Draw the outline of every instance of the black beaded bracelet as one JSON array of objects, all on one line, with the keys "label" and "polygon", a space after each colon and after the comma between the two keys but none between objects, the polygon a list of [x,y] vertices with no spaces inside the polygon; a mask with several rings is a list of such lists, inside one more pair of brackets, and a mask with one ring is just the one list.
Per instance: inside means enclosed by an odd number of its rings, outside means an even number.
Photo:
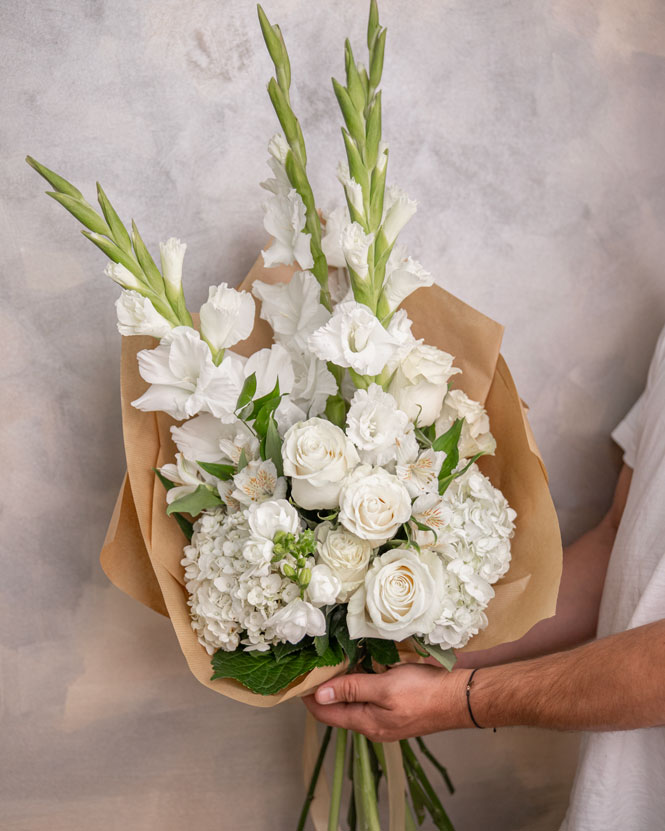
[{"label": "black beaded bracelet", "polygon": [[[470,697],[470,693],[473,680],[475,674],[478,668],[473,669],[468,679],[466,687],[466,699],[468,712],[471,720],[475,727],[479,729],[485,729],[485,727],[479,724],[476,720],[473,714],[471,706]],[[496,727],[494,727],[492,731],[496,733]]]}]

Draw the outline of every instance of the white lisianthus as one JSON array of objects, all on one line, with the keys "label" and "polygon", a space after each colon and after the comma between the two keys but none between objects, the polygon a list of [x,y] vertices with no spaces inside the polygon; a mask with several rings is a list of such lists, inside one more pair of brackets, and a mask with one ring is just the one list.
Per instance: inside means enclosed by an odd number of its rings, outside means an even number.
[{"label": "white lisianthus", "polygon": [[376,637],[400,641],[416,634],[427,634],[442,611],[444,579],[442,561],[435,552],[425,549],[418,553],[412,549],[398,548],[382,554],[373,561],[365,577],[364,583],[349,599],[347,615],[348,630],[351,638]]},{"label": "white lisianthus", "polygon": [[264,348],[255,352],[249,357],[244,365],[244,373],[245,379],[254,373],[256,377],[256,387],[255,398],[262,397],[272,392],[279,380],[280,394],[287,394],[291,392],[294,382],[294,371],[289,353],[281,344],[277,343],[268,348]]},{"label": "white lisianthus", "polygon": [[453,356],[430,345],[419,343],[412,348],[401,362],[392,379],[388,390],[395,398],[400,409],[404,410],[412,421],[420,426],[432,425],[440,413],[449,378],[462,371],[452,366]]},{"label": "white lisianthus", "polygon": [[292,187],[288,178],[285,167],[286,159],[289,149],[288,144],[282,134],[276,134],[269,140],[268,149],[271,157],[267,162],[276,177],[260,183],[261,187],[275,194],[288,194]]},{"label": "white lisianthus", "polygon": [[343,527],[334,527],[331,523],[326,521],[318,525],[315,531],[317,546],[317,557],[318,561],[328,566],[341,582],[338,598],[338,602],[345,602],[353,591],[357,589],[363,581],[369,565],[373,550],[369,541],[362,539]]},{"label": "white lisianthus", "polygon": [[307,509],[337,508],[342,483],[359,462],[357,451],[351,442],[340,428],[326,420],[314,417],[305,422],[296,423],[286,432],[282,447],[284,474],[292,479],[292,498],[302,507]]},{"label": "white lisianthus", "polygon": [[390,311],[394,311],[407,297],[419,288],[426,287],[433,285],[434,280],[431,274],[424,269],[421,264],[409,257],[405,257],[402,251],[396,248],[392,252],[387,264],[382,293]]},{"label": "white lisianthus", "polygon": [[[324,413],[328,397],[337,393],[337,382],[324,361],[320,360],[305,348],[302,352],[290,352],[295,377],[289,400],[303,412],[305,418],[319,415]],[[302,416],[299,420],[305,420]]]},{"label": "white lisianthus", "polygon": [[306,210],[301,197],[294,188],[287,193],[277,193],[270,197],[264,205],[264,228],[274,239],[272,245],[262,252],[265,266],[269,268],[280,264],[289,265],[297,262],[302,269],[310,269],[314,264],[310,249],[311,235],[303,232],[306,220]]},{"label": "white lisianthus", "polygon": [[376,547],[392,538],[402,524],[408,521],[411,515],[411,501],[408,491],[402,482],[383,468],[360,464],[344,481],[339,497],[340,512],[339,520],[346,528],[359,537],[371,541]]},{"label": "white lisianthus", "polygon": [[339,366],[352,368],[361,375],[378,375],[393,357],[398,345],[397,340],[381,324],[369,308],[352,300],[341,303],[336,307],[328,323],[311,334],[308,340],[309,349],[321,360],[331,361]]},{"label": "white lisianthus", "polygon": [[106,265],[104,274],[125,289],[139,291],[146,288],[137,277],[124,266],[118,263],[110,262]]},{"label": "white lisianthus", "polygon": [[233,476],[234,489],[231,495],[239,504],[247,506],[256,502],[261,502],[271,499],[283,499],[286,495],[287,484],[284,478],[278,476],[274,463],[270,460],[256,460],[250,462],[239,472]]},{"label": "white lisianthus", "polygon": [[337,268],[346,268],[346,260],[341,245],[341,238],[343,229],[350,223],[350,218],[347,205],[336,207],[325,216],[325,227],[321,245],[328,264],[329,266]]},{"label": "white lisianthus", "polygon": [[141,397],[132,402],[132,406],[143,411],[163,411],[180,421],[201,411],[209,412],[218,417],[231,418],[243,380],[242,359],[230,352],[219,366],[214,365],[209,347],[201,340],[198,332],[189,327],[180,326],[173,329],[155,349],[139,351],[138,360],[140,376],[151,385]]},{"label": "white lisianthus", "polygon": [[187,460],[209,463],[223,463],[237,465],[243,451],[248,462],[259,457],[259,442],[247,426],[238,419],[226,423],[208,413],[203,413],[178,426],[171,427],[171,435],[178,449]]},{"label": "white lisianthus", "polygon": [[160,339],[168,334],[172,328],[172,324],[157,311],[150,300],[135,290],[123,290],[115,304],[117,315],[117,327],[120,334],[124,336],[139,335],[148,335]]},{"label": "white lisianthus", "polygon": [[458,445],[461,458],[470,458],[478,453],[493,454],[496,448],[496,442],[490,431],[490,425],[489,418],[482,404],[469,398],[462,390],[450,390],[445,398],[441,412],[435,423],[437,435],[442,435],[450,429],[455,421],[460,418],[464,419]]},{"label": "white lisianthus", "polygon": [[182,280],[182,271],[184,256],[186,251],[187,245],[178,239],[172,237],[165,242],[160,242],[160,254],[163,277],[166,282],[176,294],[180,291]]},{"label": "white lisianthus", "polygon": [[326,623],[325,618],[321,610],[300,598],[296,598],[277,612],[266,622],[266,626],[273,629],[276,639],[294,644],[299,642],[306,636],[316,637],[324,635],[326,631]]},{"label": "white lisianthus", "polygon": [[337,178],[344,188],[348,201],[353,208],[359,215],[364,216],[364,210],[363,193],[361,185],[351,176],[347,162],[339,162],[337,170]]},{"label": "white lisianthus", "polygon": [[273,541],[275,534],[279,531],[296,535],[300,528],[300,520],[297,510],[286,500],[281,498],[258,503],[254,502],[249,507],[247,514],[247,519],[250,532],[253,536]]},{"label": "white lisianthus", "polygon": [[351,222],[342,229],[340,240],[341,247],[348,267],[361,279],[365,279],[369,274],[368,257],[369,249],[374,239],[374,234],[366,234],[364,230],[360,224],[356,222]]},{"label": "white lisianthus", "polygon": [[332,605],[336,602],[342,587],[341,579],[325,564],[317,564],[311,570],[311,578],[306,591],[306,596],[311,603],[316,606]]},{"label": "white lisianthus", "polygon": [[393,243],[400,232],[417,211],[417,202],[409,198],[407,194],[395,184],[386,189],[384,205],[384,217],[382,230],[389,244]]},{"label": "white lisianthus", "polygon": [[215,354],[247,338],[250,334],[254,325],[255,304],[253,299],[249,293],[231,288],[226,283],[222,283],[216,287],[210,286],[208,301],[202,305],[200,310],[201,332],[202,336],[208,343]]},{"label": "white lisianthus", "polygon": [[374,465],[382,465],[395,460],[400,440],[404,440],[408,428],[412,426],[407,415],[399,409],[393,396],[387,393],[377,384],[371,384],[367,390],[360,389],[356,391],[351,401],[347,417],[347,434],[358,449],[361,461]]},{"label": "white lisianthus", "polygon": [[398,464],[396,468],[396,475],[406,486],[410,496],[414,498],[429,492],[438,492],[438,476],[446,456],[444,452],[427,449],[420,454],[414,461],[404,464]]},{"label": "white lisianthus", "polygon": [[294,273],[288,283],[269,284],[261,281],[255,281],[252,286],[252,294],[261,301],[260,317],[269,323],[277,340],[286,346],[302,352],[306,350],[307,338],[311,333],[326,323],[331,315],[320,302],[321,287],[312,273],[308,271],[299,271]]}]

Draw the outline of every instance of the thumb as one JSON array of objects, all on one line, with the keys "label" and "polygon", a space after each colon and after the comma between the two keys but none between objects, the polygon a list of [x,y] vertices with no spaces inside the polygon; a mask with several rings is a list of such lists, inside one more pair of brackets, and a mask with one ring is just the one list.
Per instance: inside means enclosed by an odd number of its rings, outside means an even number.
[{"label": "thumb", "polygon": [[318,704],[330,704],[343,702],[348,703],[380,703],[383,691],[383,686],[382,676],[362,673],[354,673],[336,677],[318,687],[315,694],[315,699]]}]

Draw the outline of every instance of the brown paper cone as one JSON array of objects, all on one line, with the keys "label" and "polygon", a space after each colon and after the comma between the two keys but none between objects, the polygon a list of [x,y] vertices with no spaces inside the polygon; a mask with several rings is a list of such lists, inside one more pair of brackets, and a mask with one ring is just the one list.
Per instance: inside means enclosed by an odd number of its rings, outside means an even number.
[{"label": "brown paper cone", "polygon": [[[466,650],[477,650],[520,638],[538,621],[554,614],[561,570],[561,543],[557,519],[548,489],[545,469],[509,370],[499,352],[503,327],[436,286],[415,292],[404,305],[413,323],[414,335],[454,355],[463,373],[455,377],[456,385],[474,399],[486,404],[497,445],[497,455],[480,459],[480,467],[503,492],[517,515],[510,570],[495,586],[496,593],[487,610],[489,627],[471,640]],[[172,460],[176,451],[168,430],[174,422],[164,414],[143,413],[130,406],[147,388],[138,371],[136,356],[141,349],[154,347],[153,339],[142,337],[123,338],[121,373],[122,416],[128,476],[121,490],[101,557],[104,571],[119,588],[154,609],[168,614],[191,671],[201,683],[231,698],[258,706],[272,706],[294,696],[301,696],[343,670],[344,666],[317,669],[274,696],[255,695],[231,679],[211,680],[210,658],[192,630],[180,562],[186,541],[176,522],[165,514],[165,492],[152,470]],[[288,281],[295,269],[287,267],[264,269],[260,255],[240,287],[247,290],[256,278],[271,283]],[[256,324],[251,336],[233,349],[246,356],[273,343],[270,326],[258,317],[258,302]]]}]

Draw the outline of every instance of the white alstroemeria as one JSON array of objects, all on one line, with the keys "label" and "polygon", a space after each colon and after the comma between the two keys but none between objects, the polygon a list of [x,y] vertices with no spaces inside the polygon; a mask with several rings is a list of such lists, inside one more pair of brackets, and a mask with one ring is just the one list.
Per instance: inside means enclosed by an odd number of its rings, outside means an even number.
[{"label": "white alstroemeria", "polygon": [[286,158],[289,150],[289,146],[282,134],[275,134],[270,140],[268,148],[271,157],[268,161],[268,164],[276,177],[260,183],[261,187],[275,194],[288,194],[292,187],[285,169]]},{"label": "white alstroemeria", "polygon": [[250,462],[238,473],[233,477],[234,489],[231,496],[242,505],[248,506],[253,503],[261,502],[271,499],[283,499],[286,495],[287,484],[284,478],[278,476],[274,463],[270,460],[255,460]]},{"label": "white alstroemeria", "polygon": [[442,611],[443,603],[444,571],[441,559],[435,552],[425,549],[419,553],[409,548],[397,548],[386,552],[373,560],[363,584],[350,598],[347,609],[347,625],[351,638],[376,637],[400,641],[417,634],[428,634]]},{"label": "white alstroemeria", "polygon": [[232,514],[241,511],[241,504],[233,497],[234,485],[232,480],[219,480],[218,485],[218,492],[227,510],[228,514]]},{"label": "white alstroemeria", "polygon": [[374,234],[366,234],[360,223],[353,222],[346,225],[342,230],[340,240],[341,247],[348,267],[361,279],[365,279],[369,274],[368,257],[369,249],[374,239]]},{"label": "white alstroemeria", "polygon": [[146,286],[131,272],[124,266],[118,263],[112,262],[108,262],[104,271],[105,275],[125,289],[138,291],[145,290]]},{"label": "white alstroemeria", "polygon": [[417,202],[409,198],[407,194],[395,184],[387,188],[384,203],[384,216],[382,230],[389,244],[393,243],[401,231],[417,211]]},{"label": "white alstroemeria", "polygon": [[411,500],[405,485],[383,468],[361,464],[344,480],[339,496],[340,513],[339,520],[347,529],[362,539],[370,540],[376,548],[393,537],[401,525],[408,521],[411,516]]},{"label": "white alstroemeria", "polygon": [[290,396],[291,401],[309,417],[321,415],[325,410],[328,397],[337,393],[337,382],[324,361],[317,358],[311,352],[304,350],[303,352],[290,352],[295,378]]},{"label": "white alstroemeria", "polygon": [[438,492],[438,475],[446,455],[444,452],[427,449],[420,454],[417,459],[409,463],[396,465],[396,476],[404,483],[412,499],[426,493]]},{"label": "white alstroemeria", "polygon": [[337,600],[341,602],[346,602],[349,596],[362,584],[372,556],[373,550],[371,543],[357,536],[342,526],[334,527],[331,522],[325,521],[317,526],[315,530],[317,545],[317,560],[328,566],[341,581],[341,586]]},{"label": "white alstroemeria", "polygon": [[211,413],[220,418],[232,418],[238,394],[243,382],[242,359],[229,352],[220,366],[215,366],[208,346],[201,340],[198,332],[189,327],[181,326],[173,329],[155,349],[139,351],[138,360],[140,376],[151,385],[141,397],[132,402],[132,406],[143,411],[162,411],[179,420],[193,416],[202,411]]},{"label": "white alstroemeria", "polygon": [[195,463],[184,458],[181,453],[176,453],[176,464],[170,463],[162,466],[159,472],[176,486],[166,491],[166,501],[169,505],[178,499],[194,492],[202,484],[215,486],[218,482],[215,478],[208,474]]},{"label": "white alstroemeria", "polygon": [[418,289],[433,285],[434,280],[431,274],[424,269],[421,264],[410,257],[405,257],[404,252],[396,247],[391,254],[387,264],[382,293],[390,311],[394,311],[408,296]]},{"label": "white alstroemeria", "polygon": [[309,420],[292,426],[285,435],[282,447],[284,474],[291,478],[292,496],[296,503],[306,509],[335,508],[338,504],[340,490],[345,479],[359,462],[358,454],[352,443],[341,429],[327,420],[311,417]]},{"label": "white alstroemeria", "polygon": [[245,378],[249,377],[253,372],[256,376],[256,387],[255,398],[259,398],[271,393],[279,380],[279,389],[281,394],[287,394],[291,392],[294,384],[294,372],[289,352],[281,344],[277,343],[270,347],[259,350],[251,355],[247,360],[244,366],[244,374]]},{"label": "white alstroemeria", "polygon": [[277,639],[282,641],[297,644],[305,636],[315,637],[324,635],[326,631],[326,624],[325,617],[321,610],[300,598],[296,598],[277,612],[266,622],[266,626],[273,630]]},{"label": "white alstroemeria", "polygon": [[157,311],[150,300],[135,290],[123,290],[115,304],[117,315],[117,327],[120,334],[124,336],[139,335],[148,335],[160,339],[168,334],[174,326]]},{"label": "white alstroemeria", "polygon": [[461,458],[469,458],[479,453],[492,455],[496,449],[496,442],[490,431],[490,424],[488,415],[482,404],[469,398],[462,390],[450,390],[444,400],[440,414],[435,423],[437,435],[442,435],[450,429],[455,421],[460,418],[464,419],[458,445]]},{"label": "white alstroemeria", "polygon": [[371,384],[367,390],[360,389],[356,391],[351,401],[347,417],[347,434],[358,449],[361,461],[374,465],[384,465],[396,459],[400,440],[404,440],[406,433],[412,426],[407,415],[399,409],[393,396],[387,393],[377,384]]},{"label": "white alstroemeria", "polygon": [[306,592],[307,599],[314,605],[318,607],[335,604],[342,588],[342,584],[340,579],[326,564],[317,564],[311,570],[311,577]]},{"label": "white alstroemeria", "polygon": [[364,216],[364,208],[363,193],[361,185],[351,176],[347,162],[342,161],[338,164],[337,173],[337,178],[344,188],[348,201],[355,211],[362,216]]},{"label": "white alstroemeria", "polygon": [[243,451],[248,462],[259,457],[259,442],[247,426],[238,418],[226,423],[208,413],[203,413],[178,426],[171,427],[171,435],[179,451],[189,460],[210,463],[221,463],[237,465]]},{"label": "white alstroemeria", "polygon": [[306,210],[302,199],[295,189],[291,189],[287,194],[276,194],[270,197],[264,205],[264,228],[274,239],[272,245],[262,252],[265,266],[290,265],[297,262],[302,269],[310,269],[314,264],[310,249],[311,235],[303,232],[306,220]]},{"label": "white alstroemeria", "polygon": [[255,281],[252,286],[252,294],[261,301],[260,317],[268,322],[273,330],[276,340],[299,351],[305,351],[308,335],[325,324],[331,315],[320,302],[321,287],[312,273],[308,271],[299,271],[294,273],[288,283],[269,284],[261,281]]},{"label": "white alstroemeria", "polygon": [[432,531],[425,531],[417,528],[415,524],[411,526],[412,534],[418,545],[434,547],[443,538],[444,532],[450,526],[454,519],[454,513],[450,503],[442,498],[437,492],[430,492],[419,496],[414,500],[412,508],[412,518],[416,520],[421,524],[429,527]]},{"label": "white alstroemeria", "polygon": [[352,368],[361,375],[378,375],[392,358],[398,345],[397,339],[385,329],[368,307],[355,301],[339,303],[328,323],[309,336],[308,345],[311,351],[322,360],[331,361],[339,366]]},{"label": "white alstroemeria", "polygon": [[388,390],[395,398],[399,407],[407,413],[410,419],[422,426],[432,425],[440,413],[450,377],[461,371],[453,366],[453,356],[428,344],[417,343],[400,363],[392,378]]},{"label": "white alstroemeria", "polygon": [[300,528],[300,518],[296,509],[284,498],[252,503],[249,507],[247,517],[249,528],[253,536],[258,537],[272,541],[279,530],[286,533],[297,534]]},{"label": "white alstroemeria", "polygon": [[279,435],[283,438],[286,433],[291,427],[297,423],[306,421],[308,414],[291,400],[291,396],[284,396],[277,407],[274,412],[274,417],[277,424]]},{"label": "white alstroemeria", "polygon": [[249,336],[254,326],[255,305],[252,296],[247,292],[230,288],[226,282],[219,285],[210,287],[208,301],[201,306],[200,312],[201,334],[216,355]]},{"label": "white alstroemeria", "polygon": [[350,224],[350,218],[347,205],[337,207],[325,215],[325,227],[322,239],[322,250],[329,266],[337,268],[346,268],[346,261],[341,244],[341,238],[343,229]]},{"label": "white alstroemeria", "polygon": [[164,279],[177,295],[181,287],[183,261],[187,246],[178,239],[173,237],[164,242],[159,242],[162,271]]}]

